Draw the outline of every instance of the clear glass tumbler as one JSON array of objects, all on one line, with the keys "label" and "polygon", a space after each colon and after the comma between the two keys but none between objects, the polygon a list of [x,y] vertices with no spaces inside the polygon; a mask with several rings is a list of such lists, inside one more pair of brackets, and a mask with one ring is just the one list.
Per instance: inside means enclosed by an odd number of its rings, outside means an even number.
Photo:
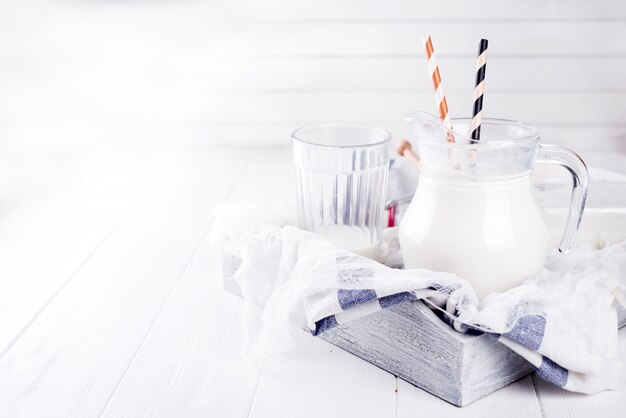
[{"label": "clear glass tumbler", "polygon": [[293,132],[292,139],[297,178],[299,220],[301,228],[326,236],[339,247],[373,259],[378,257],[381,236],[389,166],[389,149],[390,133],[380,128],[348,124],[324,124],[303,127]]}]

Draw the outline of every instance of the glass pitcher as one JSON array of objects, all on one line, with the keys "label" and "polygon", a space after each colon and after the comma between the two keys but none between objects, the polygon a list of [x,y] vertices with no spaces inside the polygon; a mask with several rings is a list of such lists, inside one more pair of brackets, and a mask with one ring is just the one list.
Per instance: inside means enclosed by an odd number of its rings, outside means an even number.
[{"label": "glass pitcher", "polygon": [[573,184],[568,221],[559,248],[560,252],[567,252],[573,243],[583,214],[588,186],[588,173],[584,162],[573,151],[557,146],[539,144],[539,133],[537,129],[521,122],[498,119],[482,119],[480,142],[469,138],[470,118],[452,120],[453,130],[448,130],[434,115],[413,111],[405,117],[416,134],[418,151],[421,159],[419,182],[414,196],[400,224],[399,236],[405,268],[422,268],[453,273],[470,282],[480,298],[492,292],[502,292],[516,286],[542,268],[547,254],[549,237],[542,213],[535,197],[532,178],[534,163],[562,165],[572,174]]}]

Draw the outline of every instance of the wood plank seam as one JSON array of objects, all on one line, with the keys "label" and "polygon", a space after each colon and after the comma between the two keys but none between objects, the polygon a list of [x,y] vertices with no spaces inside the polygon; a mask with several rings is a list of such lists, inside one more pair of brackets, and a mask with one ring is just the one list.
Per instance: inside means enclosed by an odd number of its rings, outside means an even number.
[{"label": "wood plank seam", "polygon": [[164,308],[169,302],[173,292],[180,280],[188,269],[201,244],[208,234],[211,229],[213,218],[205,228],[200,238],[194,247],[191,254],[188,258],[179,274],[169,290],[167,297],[164,300],[143,338],[127,364],[123,372],[108,397],[106,402],[99,415],[102,416],[116,392],[118,388],[124,379],[138,354],[141,350],[153,330],[155,325],[160,318]]},{"label": "wood plank seam", "polygon": [[261,378],[263,374],[265,367],[267,356],[263,358],[263,359],[260,370],[255,387],[254,394],[251,402],[249,408],[248,412],[247,417],[250,418],[256,401],[260,385],[262,379]]},{"label": "wood plank seam", "polygon": [[145,189],[129,207],[127,211],[121,216],[118,219],[106,234],[97,243],[91,251],[61,285],[51,296],[35,313],[26,323],[15,336],[0,353],[0,359],[2,359],[11,349],[23,335],[52,302],[81,270],[97,251],[132,212],[146,196],[146,192]]},{"label": "wood plank seam", "polygon": [[532,373],[531,376],[533,387],[541,416],[544,418],[546,418],[541,392],[538,387],[537,377],[536,373]]},{"label": "wood plank seam", "polygon": [[398,376],[395,376],[395,380],[394,399],[394,417],[398,418],[398,391],[399,387],[398,382]]},{"label": "wood plank seam", "polygon": [[[266,356],[262,362],[260,370],[258,374],[253,397],[250,403],[247,416],[250,417],[254,408],[254,404],[256,400],[261,380],[264,370],[266,362]],[[249,167],[255,155],[254,153],[250,153],[247,159],[245,164],[238,175],[236,180],[235,185],[228,194],[225,202],[229,200],[235,187],[237,187],[241,183],[247,167]]]},{"label": "wood plank seam", "polygon": [[[210,53],[211,57],[220,59],[229,58],[239,58],[263,60],[282,59],[343,59],[347,60],[354,59],[392,59],[415,60],[415,54],[411,53],[353,53],[349,54],[343,53],[269,53],[261,55],[250,53]],[[523,60],[537,58],[561,59],[565,60],[594,58],[598,59],[617,58],[626,58],[626,53],[605,53],[601,52],[577,53],[563,53],[556,55],[552,53],[492,53],[490,58],[499,58]],[[475,58],[475,54],[457,53],[443,53],[438,55],[442,58]]]},{"label": "wood plank seam", "polygon": [[[217,122],[213,122],[203,125],[209,127],[219,127],[224,128],[228,127],[233,128],[257,128],[261,127],[268,128],[272,128],[295,129],[297,126],[297,122],[291,122],[287,121],[285,122]],[[549,122],[541,122],[541,125],[545,127],[567,127],[594,128],[598,127],[621,128],[626,127],[626,122],[573,122]],[[264,147],[264,144],[259,144],[259,147]],[[267,147],[274,147],[277,145],[270,145]],[[288,137],[285,141],[289,139]]]},{"label": "wood plank seam", "polygon": [[[125,368],[124,371],[116,383],[113,389],[109,395],[104,406],[100,412],[99,416],[102,416],[106,411],[117,390],[127,374],[137,356],[141,350],[153,330],[155,325],[160,318],[164,309],[167,305],[171,298],[174,290],[188,269],[197,252],[201,245],[208,235],[213,224],[214,219],[212,216],[194,247],[191,253],[170,289],[167,296],[162,303],[149,328]],[[249,152],[245,163],[240,171],[235,176],[228,191],[222,201],[222,203],[226,202],[235,188],[240,182],[246,167],[254,155]]]},{"label": "wood plank seam", "polygon": [[[612,23],[626,22],[626,18],[618,17],[582,17],[578,18],[572,17],[523,17],[519,18],[515,17],[513,18],[324,18],[304,19],[300,18],[284,19],[256,18],[245,22],[248,23],[261,25],[274,24],[291,24],[316,25],[320,24],[324,25],[343,24],[384,24],[439,23],[542,23],[563,23],[614,22]],[[238,19],[214,20],[213,22],[218,24],[227,23],[241,23],[242,21]]]}]

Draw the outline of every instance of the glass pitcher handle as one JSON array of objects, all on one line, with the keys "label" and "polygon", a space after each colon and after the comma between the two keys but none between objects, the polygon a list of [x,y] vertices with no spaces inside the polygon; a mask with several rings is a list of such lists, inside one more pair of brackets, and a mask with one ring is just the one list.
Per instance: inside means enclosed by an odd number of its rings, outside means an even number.
[{"label": "glass pitcher handle", "polygon": [[573,180],[573,186],[570,201],[570,206],[569,213],[564,233],[559,248],[559,252],[563,253],[567,253],[573,244],[581,222],[586,202],[589,182],[589,177],[587,167],[581,158],[574,152],[566,148],[552,145],[540,145],[536,161],[537,163],[559,165],[565,168],[571,173]]}]

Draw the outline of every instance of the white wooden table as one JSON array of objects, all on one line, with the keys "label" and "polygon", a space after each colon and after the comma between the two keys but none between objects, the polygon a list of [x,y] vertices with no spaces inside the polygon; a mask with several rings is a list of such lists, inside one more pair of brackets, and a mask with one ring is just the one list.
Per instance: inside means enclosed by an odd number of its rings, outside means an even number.
[{"label": "white wooden table", "polygon": [[[594,396],[574,395],[539,381],[535,376],[527,377],[463,409],[456,408],[323,341],[304,334],[298,349],[257,362],[241,358],[240,300],[221,290],[219,254],[208,244],[213,208],[224,201],[284,199],[292,197],[294,184],[289,148],[236,149],[189,146],[82,148],[74,146],[12,147],[5,144],[0,148],[0,417],[112,416],[315,417],[428,417],[432,416],[519,417],[618,417],[626,408],[626,389]],[[620,354],[626,361],[626,330],[620,331]]]}]

